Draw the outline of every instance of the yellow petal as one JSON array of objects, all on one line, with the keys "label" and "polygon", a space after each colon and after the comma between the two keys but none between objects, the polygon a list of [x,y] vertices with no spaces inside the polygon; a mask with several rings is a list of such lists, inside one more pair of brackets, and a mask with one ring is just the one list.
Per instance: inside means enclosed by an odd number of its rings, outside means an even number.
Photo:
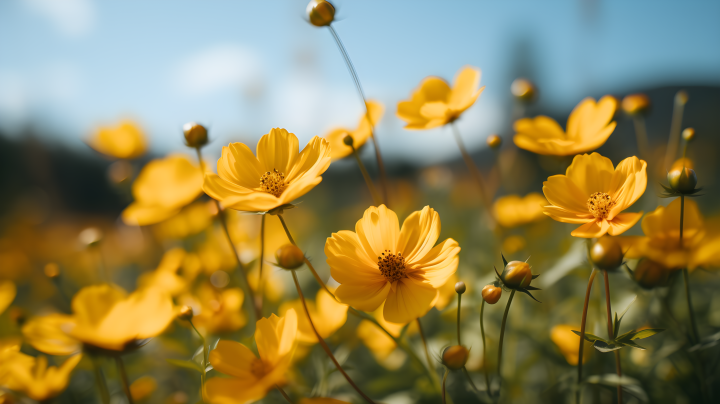
[{"label": "yellow petal", "polygon": [[574,211],[570,211],[565,209],[561,207],[551,205],[544,207],[544,213],[548,216],[557,221],[565,223],[569,223],[580,224],[595,220],[594,216],[588,212],[589,213],[582,213]]},{"label": "yellow petal", "polygon": [[138,125],[130,121],[124,121],[115,127],[101,127],[96,132],[88,141],[89,145],[98,152],[114,157],[124,159],[131,159],[141,156],[146,151],[147,143],[145,135]]},{"label": "yellow petal", "polygon": [[228,181],[245,188],[251,189],[260,187],[260,179],[262,175],[267,170],[263,170],[258,160],[252,152],[249,147],[242,143],[232,143],[222,149],[222,155],[217,165],[218,175]]},{"label": "yellow petal", "polygon": [[609,225],[608,233],[613,236],[619,235],[628,230],[632,227],[639,221],[643,214],[643,212],[636,213],[622,213],[616,216],[611,220],[608,221]]},{"label": "yellow petal", "polygon": [[471,106],[475,101],[479,95],[480,91],[477,90],[481,79],[481,70],[472,66],[464,66],[457,74],[454,80],[453,85],[452,92],[449,99],[448,104],[451,109],[462,112]]},{"label": "yellow petal", "polygon": [[421,317],[431,308],[437,296],[437,290],[429,284],[410,278],[404,278],[397,282],[396,289],[388,294],[383,311],[383,315],[386,321],[398,323],[406,323]]},{"label": "yellow petal", "polygon": [[583,225],[571,232],[572,236],[583,238],[597,238],[602,236],[608,232],[610,225],[607,220],[598,221],[597,220],[590,222]]},{"label": "yellow petal", "polygon": [[396,254],[397,250],[399,231],[399,225],[397,215],[383,204],[379,207],[370,207],[364,213],[363,218],[356,223],[356,233],[361,244],[365,250],[367,255],[373,257],[380,257],[387,250]]},{"label": "yellow petal", "polygon": [[553,205],[566,211],[577,215],[581,217],[589,212],[587,205],[588,196],[568,177],[561,175],[555,175],[550,177],[543,184],[543,192],[548,201]]},{"label": "yellow petal", "polygon": [[185,206],[202,194],[203,175],[199,166],[191,162],[189,158],[183,155],[171,155],[165,158],[153,160],[145,166],[133,184],[132,191],[135,200],[143,205],[156,206],[154,205],[164,206],[170,209],[176,209]]},{"label": "yellow petal", "polygon": [[349,156],[352,152],[352,148],[344,143],[344,138],[349,135],[353,137],[355,148],[359,147],[358,140],[350,130],[345,128],[335,128],[325,135],[325,138],[328,142],[330,146],[331,156],[332,160],[338,160]]},{"label": "yellow petal", "polygon": [[209,402],[216,404],[243,404],[255,402],[263,398],[267,393],[267,386],[263,383],[259,383],[256,378],[250,379],[226,378],[212,377],[206,383],[206,390]]},{"label": "yellow petal", "polygon": [[458,255],[460,248],[457,242],[452,239],[447,239],[433,248],[426,254],[410,264],[408,270],[408,276],[416,278],[425,281],[435,288],[441,287],[447,280],[451,276],[456,272],[459,260]]},{"label": "yellow petal", "polygon": [[625,159],[619,163],[614,172],[610,188],[608,192],[616,203],[608,217],[609,221],[613,219],[615,215],[631,206],[641,197],[645,190],[647,185],[647,176],[646,172],[647,166],[646,162],[634,156]]},{"label": "yellow petal", "polygon": [[209,360],[215,370],[230,376],[241,379],[251,380],[256,378],[251,371],[252,362],[257,358],[251,350],[244,345],[238,342],[225,340],[220,340],[215,349],[210,352]]},{"label": "yellow petal", "polygon": [[425,206],[422,210],[414,212],[406,218],[401,229],[397,245],[397,250],[402,253],[407,263],[410,263],[417,259],[421,259],[432,249],[439,237],[441,226],[439,215],[436,211],[428,206]]},{"label": "yellow petal", "polygon": [[52,314],[44,316],[30,319],[22,328],[22,332],[26,341],[36,349],[47,354],[63,356],[72,354],[80,351],[82,347],[78,340],[68,335],[68,333],[75,325],[75,321],[72,316],[60,314]]},{"label": "yellow petal", "polygon": [[594,192],[602,192],[607,193],[610,191],[614,174],[614,168],[611,160],[597,153],[588,154],[575,156],[572,163],[566,172],[566,176],[582,191],[585,196],[585,202]]},{"label": "yellow petal", "polygon": [[336,297],[342,302],[363,311],[374,311],[384,302],[390,291],[392,285],[383,279],[384,281],[370,284],[364,283],[347,283],[339,285],[335,292]]},{"label": "yellow petal", "polygon": [[16,288],[15,284],[11,281],[0,281],[0,315],[10,306],[16,295]]},{"label": "yellow petal", "polygon": [[74,315],[78,323],[91,325],[95,326],[100,324],[103,320],[113,308],[113,307],[124,299],[126,295],[125,291],[116,286],[108,284],[102,284],[100,285],[89,286],[80,290],[74,297],[72,301],[72,308]]},{"label": "yellow petal", "polygon": [[350,231],[341,231],[337,233],[333,233],[331,237],[326,240],[325,251],[327,258],[327,262],[331,269],[332,278],[341,283],[355,282],[372,283],[383,282],[385,279],[378,269],[377,260],[374,255],[370,257],[362,246],[357,234]]},{"label": "yellow petal", "polygon": [[262,137],[258,143],[256,152],[262,172],[272,171],[275,169],[287,175],[298,157],[299,153],[299,145],[297,137],[293,134],[282,128],[273,128],[270,132]]},{"label": "yellow petal", "polygon": [[435,102],[430,102],[423,104],[420,110],[421,115],[430,120],[436,120],[446,121],[450,116],[450,110],[448,107],[448,105],[441,101],[437,101]]},{"label": "yellow petal", "polygon": [[123,222],[129,225],[136,226],[145,226],[162,222],[174,216],[180,212],[180,209],[166,207],[159,205],[144,205],[134,202],[125,209],[122,213]]}]

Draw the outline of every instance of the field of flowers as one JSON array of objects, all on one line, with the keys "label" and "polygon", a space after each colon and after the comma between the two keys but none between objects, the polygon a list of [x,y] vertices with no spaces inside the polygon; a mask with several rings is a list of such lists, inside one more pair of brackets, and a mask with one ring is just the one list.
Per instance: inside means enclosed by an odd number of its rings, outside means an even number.
[{"label": "field of flowers", "polygon": [[[694,107],[692,89],[679,89],[652,96],[639,93],[587,97],[557,119],[536,113],[538,88],[530,81],[519,77],[509,90],[514,96],[512,133],[486,135],[487,149],[474,155],[467,150],[457,121],[483,94],[480,67],[459,65],[455,77],[427,77],[395,105],[384,105],[365,93],[347,50],[334,28],[335,7],[327,1],[312,0],[306,10],[307,23],[333,36],[364,110],[354,126],[332,130],[301,145],[291,128],[270,128],[252,144],[211,142],[214,133],[201,123],[189,122],[182,127],[187,153],[148,158],[148,138],[137,122],[127,121],[97,129],[86,143],[104,158],[102,177],[77,187],[98,189],[97,205],[123,206],[119,218],[99,209],[48,221],[41,198],[16,199],[6,192],[0,232],[0,403],[188,403],[235,404],[256,402],[314,404],[359,403],[715,403],[720,399],[720,279],[720,235],[715,184],[717,135],[688,127],[683,117],[717,113],[717,109]],[[381,120],[400,119],[408,132],[446,127],[447,142],[456,142],[461,159],[420,169],[402,167],[383,155],[377,140]],[[209,148],[222,153],[218,161],[205,158]],[[334,162],[345,159],[353,163],[334,170]]]}]

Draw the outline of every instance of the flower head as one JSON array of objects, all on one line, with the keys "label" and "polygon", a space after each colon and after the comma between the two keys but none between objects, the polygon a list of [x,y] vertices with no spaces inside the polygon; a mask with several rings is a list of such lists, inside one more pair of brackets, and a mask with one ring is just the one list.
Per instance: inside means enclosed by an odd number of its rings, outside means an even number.
[{"label": "flower head", "polygon": [[297,136],[284,129],[272,129],[269,133],[263,136],[257,144],[257,158],[248,147],[241,143],[233,143],[222,149],[222,156],[217,163],[218,175],[209,174],[204,178],[203,189],[208,195],[222,203],[225,207],[236,210],[260,212],[267,211],[291,202],[308,192],[322,181],[321,175],[328,169],[331,160],[329,143],[324,139],[315,136],[300,153]]},{"label": "flower head", "polygon": [[373,311],[385,302],[383,316],[389,322],[406,323],[422,316],[433,306],[438,295],[438,290],[457,269],[460,248],[455,240],[449,238],[435,246],[440,233],[440,223],[439,214],[427,205],[422,211],[415,211],[405,220],[401,229],[396,214],[384,206],[368,208],[356,225],[355,231],[342,231],[335,233],[326,241],[325,250],[332,277],[340,283],[335,295],[343,302],[365,311]]},{"label": "flower head", "polygon": [[480,81],[481,73],[479,69],[471,66],[466,66],[457,73],[452,87],[443,79],[431,76],[422,81],[419,88],[414,91],[410,100],[399,102],[397,112],[398,117],[407,122],[405,129],[413,129],[417,130],[430,129],[441,126],[454,121],[466,110],[473,105],[484,89],[484,87],[478,88]]},{"label": "flower head", "polygon": [[26,395],[33,400],[42,401],[58,396],[67,387],[71,373],[82,358],[81,354],[75,355],[67,359],[60,367],[48,366],[47,357],[42,355],[34,357],[19,352],[19,345],[0,347],[0,386]]},{"label": "flower head", "polygon": [[616,122],[611,122],[617,107],[617,102],[615,98],[610,96],[604,96],[596,103],[594,99],[588,97],[579,103],[571,113],[567,123],[567,131],[564,131],[556,121],[546,116],[540,116],[533,118],[524,118],[515,122],[514,127],[516,134],[513,140],[518,147],[538,154],[564,156],[587,152],[597,149],[605,143],[616,127]]},{"label": "flower head", "polygon": [[229,378],[212,378],[206,382],[207,395],[210,402],[220,404],[240,404],[254,402],[264,397],[275,385],[284,383],[296,347],[297,317],[295,310],[291,308],[282,318],[273,314],[268,318],[263,318],[257,321],[255,335],[259,357],[243,344],[234,341],[220,340],[214,350],[210,352],[209,360],[215,370],[230,376]]},{"label": "flower head", "polygon": [[193,308],[194,315],[192,318],[194,325],[203,331],[214,334],[225,332],[237,331],[247,323],[247,319],[242,309],[242,305],[244,300],[244,294],[241,288],[234,288],[218,289],[206,282],[200,284],[193,295],[187,294],[180,297],[181,302]]},{"label": "flower head", "polygon": [[597,153],[576,156],[564,175],[551,176],[543,184],[543,191],[550,205],[545,207],[544,213],[557,221],[582,225],[571,233],[575,237],[589,238],[600,237],[605,234],[618,235],[632,227],[641,217],[643,213],[620,213],[631,206],[644,192],[647,184],[647,163],[634,156],[621,161],[615,169],[611,161]]},{"label": "flower head", "polygon": [[11,281],[0,281],[0,315],[10,306],[16,295],[16,288],[15,284]]},{"label": "flower head", "polygon": [[325,137],[330,145],[331,154],[330,155],[333,160],[337,160],[349,156],[352,152],[352,148],[343,142],[346,136],[351,136],[353,141],[353,148],[358,149],[365,144],[372,134],[373,127],[377,126],[384,113],[384,106],[378,102],[372,101],[367,101],[367,113],[364,113],[357,128],[353,131],[345,128],[339,128],[331,130]]},{"label": "flower head", "polygon": [[539,193],[531,193],[523,197],[516,195],[508,195],[497,199],[493,206],[494,215],[500,225],[507,228],[515,227],[539,220],[545,217],[543,213],[543,206],[547,204],[547,200]]},{"label": "flower head", "polygon": [[115,127],[101,127],[89,138],[87,142],[92,148],[101,153],[109,156],[121,159],[131,159],[136,158],[144,154],[147,148],[147,141],[145,135],[138,125],[130,121],[124,121]]}]

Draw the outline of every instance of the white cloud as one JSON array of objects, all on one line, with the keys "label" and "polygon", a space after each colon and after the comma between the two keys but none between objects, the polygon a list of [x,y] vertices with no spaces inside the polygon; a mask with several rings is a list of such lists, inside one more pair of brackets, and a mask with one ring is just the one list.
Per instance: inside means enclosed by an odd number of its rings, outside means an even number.
[{"label": "white cloud", "polygon": [[95,24],[96,16],[95,7],[91,0],[24,0],[26,5],[35,12],[50,20],[62,34],[72,37],[80,37],[90,32]]},{"label": "white cloud", "polygon": [[246,48],[236,45],[218,45],[189,56],[181,61],[171,77],[171,85],[182,93],[189,95],[205,95],[230,88],[239,91],[242,86],[247,86],[260,79],[260,61],[254,52]]}]

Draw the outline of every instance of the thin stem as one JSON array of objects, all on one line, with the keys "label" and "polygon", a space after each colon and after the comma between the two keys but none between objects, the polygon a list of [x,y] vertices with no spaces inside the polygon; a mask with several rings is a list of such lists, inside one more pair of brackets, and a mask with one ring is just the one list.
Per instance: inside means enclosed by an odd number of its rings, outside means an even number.
[{"label": "thin stem", "polygon": [[326,343],[316,329],[309,313],[305,299],[301,289],[297,275],[295,270],[291,270],[294,282],[309,323],[318,341],[322,348],[334,364],[337,369],[345,378],[352,387],[369,403],[374,404],[374,401],[367,396],[355,383],[345,371],[339,363]]},{"label": "thin stem", "polygon": [[121,379],[124,391],[128,399],[128,404],[135,404],[130,390],[130,385],[125,368],[123,361],[121,356],[117,355],[115,358],[116,363]]},{"label": "thin stem", "polygon": [[458,293],[458,298],[457,319],[457,335],[458,345],[462,345],[461,342],[460,322],[461,320],[461,300],[462,294]]},{"label": "thin stem", "polygon": [[684,107],[685,103],[679,100],[679,98],[676,94],[674,105],[670,131],[665,159],[665,167],[668,168],[676,157],[678,148],[680,143],[680,137],[682,122]]},{"label": "thin stem", "polygon": [[382,200],[378,194],[372,181],[369,174],[366,169],[360,158],[356,148],[354,146],[350,146],[352,149],[353,154],[355,158],[362,173],[364,179],[368,187],[373,199],[376,206],[380,206],[382,204]]},{"label": "thin stem", "polygon": [[281,394],[284,397],[288,403],[293,404],[293,402],[289,396],[279,385],[275,385],[275,387]]},{"label": "thin stem", "polygon": [[513,300],[514,295],[516,291],[512,290],[502,319],[501,326],[500,336],[498,350],[498,375],[502,383],[502,375],[501,371],[502,359],[502,352],[506,322],[510,307]]},{"label": "thin stem", "polygon": [[383,194],[383,199],[389,207],[388,196],[387,175],[381,155],[378,143],[375,137],[374,129],[374,123],[371,119],[363,89],[353,64],[339,36],[332,25],[327,25],[341,53],[354,82],[358,94],[366,112],[366,117],[370,125],[371,131],[371,137],[375,151],[378,167],[380,174],[381,183]]},{"label": "thin stem", "polygon": [[446,380],[450,369],[446,368],[442,381],[442,403],[445,404],[446,404]]},{"label": "thin stem", "polygon": [[636,115],[633,119],[636,135],[636,139],[638,150],[638,154],[643,158],[647,158],[649,149],[647,133],[646,127],[644,119],[641,115]]},{"label": "thin stem", "polygon": [[580,397],[581,393],[580,386],[582,382],[583,356],[584,352],[583,348],[585,337],[586,322],[589,303],[590,294],[595,277],[597,273],[596,269],[593,267],[588,281],[582,314],[580,334],[580,341],[578,355],[578,375],[577,380],[576,403],[580,404]]},{"label": "thin stem", "polygon": [[91,357],[91,361],[92,361],[96,384],[100,393],[102,404],[110,404],[110,397],[106,381],[99,363],[99,358],[95,357]]},{"label": "thin stem", "polygon": [[263,301],[263,286],[264,288],[263,277],[264,251],[265,222],[266,218],[266,214],[262,214],[261,220],[260,237],[260,243],[259,266],[258,276],[257,291],[258,295],[257,296],[258,301],[257,304],[260,312],[262,313]]},{"label": "thin stem", "polygon": [[479,395],[481,394],[481,393],[475,385],[470,376],[465,366],[464,365],[462,369],[466,378],[475,392]]},{"label": "thin stem", "polygon": [[[610,296],[610,291],[608,271],[601,271],[603,272],[605,288],[605,295],[607,316],[608,326],[608,334],[610,340],[614,340],[614,335],[612,314]],[[619,350],[615,351],[616,370],[617,376],[621,378],[622,374]],[[617,389],[618,403],[622,404],[623,397],[622,386],[618,382]]]},{"label": "thin stem", "polygon": [[480,325],[482,340],[483,346],[482,344],[483,354],[483,370],[485,378],[487,394],[491,394],[489,378],[486,356],[486,343],[483,318],[485,303],[484,298],[481,304],[480,315]]},{"label": "thin stem", "polygon": [[195,332],[201,340],[203,347],[203,358],[201,378],[201,398],[204,403],[205,399],[205,395],[206,371],[209,361],[208,354],[209,356],[208,348],[206,340],[203,336],[198,330],[195,326],[191,319],[188,319],[188,321]]},{"label": "thin stem", "polygon": [[[694,314],[692,302],[689,285],[689,274],[687,268],[682,268],[683,276],[685,287],[686,298],[688,307],[688,310],[691,322],[691,326],[694,340],[693,343],[696,344],[700,342],[700,338],[696,321]],[[683,247],[683,239],[684,217],[684,195],[679,196],[681,200],[680,217],[679,246],[682,250]]]},{"label": "thin stem", "polygon": [[423,343],[425,353],[428,366],[431,371],[435,370],[434,369],[432,362],[431,357],[429,353],[428,347],[425,335],[419,318],[416,319],[416,320],[418,327],[420,336]]}]

